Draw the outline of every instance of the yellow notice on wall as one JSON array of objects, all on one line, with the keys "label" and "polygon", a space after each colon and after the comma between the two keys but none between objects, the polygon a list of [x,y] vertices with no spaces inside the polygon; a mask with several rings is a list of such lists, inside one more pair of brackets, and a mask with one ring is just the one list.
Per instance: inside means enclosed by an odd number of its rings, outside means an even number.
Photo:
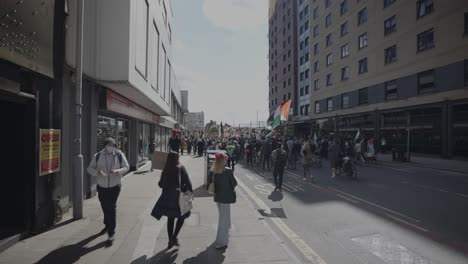
[{"label": "yellow notice on wall", "polygon": [[47,129],[40,129],[39,160],[39,174],[40,176],[60,171],[61,134],[61,130]]}]

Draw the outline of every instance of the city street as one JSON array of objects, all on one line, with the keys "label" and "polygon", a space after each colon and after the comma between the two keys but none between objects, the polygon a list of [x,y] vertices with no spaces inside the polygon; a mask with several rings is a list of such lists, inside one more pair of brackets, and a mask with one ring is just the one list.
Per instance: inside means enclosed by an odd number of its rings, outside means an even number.
[{"label": "city street", "polygon": [[236,175],[244,184],[260,211],[283,237],[290,238],[290,243],[307,258],[312,259],[318,255],[326,263],[468,263],[468,210],[468,175],[455,172],[449,172],[387,163],[357,167],[359,181],[351,181],[343,175],[331,180],[331,169],[326,161],[322,169],[313,169],[314,183],[304,182],[302,178],[302,169],[288,170],[284,177],[283,194],[274,191],[272,173],[257,167],[237,166]]}]

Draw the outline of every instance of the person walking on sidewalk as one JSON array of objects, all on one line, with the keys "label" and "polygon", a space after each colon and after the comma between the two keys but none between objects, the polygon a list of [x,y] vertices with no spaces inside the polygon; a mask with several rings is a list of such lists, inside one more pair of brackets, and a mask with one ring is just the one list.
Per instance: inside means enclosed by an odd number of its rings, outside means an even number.
[{"label": "person walking on sidewalk", "polygon": [[[160,220],[164,216],[168,217],[167,224],[167,231],[169,240],[168,245],[168,249],[170,249],[174,246],[180,246],[177,237],[186,219],[192,214],[189,210],[185,215],[181,215],[179,200],[180,192],[193,192],[192,185],[188,174],[184,166],[179,163],[179,157],[178,153],[170,152],[167,158],[166,164],[161,174],[160,180],[158,184],[161,189],[162,187],[162,193],[152,211],[151,215]],[[174,226],[175,218],[177,218],[175,229]]]},{"label": "person walking on sidewalk", "polygon": [[265,170],[265,164],[267,164],[268,171],[270,171],[271,161],[272,146],[271,139],[266,139],[262,147],[263,163],[263,170]]},{"label": "person walking on sidewalk", "polygon": [[232,171],[234,171],[236,156],[236,147],[234,143],[234,142],[231,141],[226,147],[226,151],[228,155],[228,162],[227,160],[228,167],[232,169]]},{"label": "person walking on sidewalk", "polygon": [[214,200],[217,204],[219,214],[217,235],[216,240],[214,243],[215,248],[220,249],[228,246],[229,238],[229,231],[231,226],[230,205],[236,202],[236,198],[235,187],[237,186],[237,182],[231,169],[225,167],[227,158],[226,154],[220,153],[215,154],[215,160],[212,166],[211,171],[213,175],[212,179],[214,186]]},{"label": "person walking on sidewalk", "polygon": [[341,152],[341,148],[339,142],[337,138],[336,138],[334,139],[333,139],[332,143],[329,148],[328,155],[328,157],[330,161],[330,166],[332,169],[332,176],[330,177],[335,178],[336,176],[336,169],[340,167],[341,162],[340,158]]},{"label": "person walking on sidewalk", "polygon": [[121,190],[121,178],[129,169],[129,164],[123,152],[116,148],[116,141],[112,138],[107,138],[104,142],[105,148],[94,155],[87,169],[88,173],[92,176],[96,177],[98,197],[104,216],[104,228],[99,234],[108,234],[108,243],[112,245],[114,238],[116,223],[116,203]]},{"label": "person walking on sidewalk", "polygon": [[170,150],[178,153],[179,152],[180,144],[181,146],[181,141],[178,135],[177,135],[170,137],[168,144]]},{"label": "person walking on sidewalk", "polygon": [[306,139],[303,144],[302,146],[301,153],[302,160],[301,161],[303,168],[303,180],[305,181],[310,180],[308,179],[313,180],[315,178],[311,175],[311,171],[313,159],[312,151],[308,140]]},{"label": "person walking on sidewalk", "polygon": [[283,149],[281,143],[277,144],[277,149],[272,152],[272,158],[274,166],[273,173],[274,180],[275,184],[275,191],[279,191],[282,192],[282,186],[284,170],[287,163],[288,158],[287,157],[287,152]]}]

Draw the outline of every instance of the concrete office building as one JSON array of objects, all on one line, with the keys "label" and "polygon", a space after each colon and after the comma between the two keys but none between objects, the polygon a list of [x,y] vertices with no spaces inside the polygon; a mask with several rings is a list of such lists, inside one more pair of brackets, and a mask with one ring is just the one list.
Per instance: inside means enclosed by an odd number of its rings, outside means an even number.
[{"label": "concrete office building", "polygon": [[[84,68],[85,80],[83,84],[84,115],[83,120],[83,151],[86,166],[90,162],[91,155],[103,147],[103,140],[110,136],[115,137],[119,148],[126,154],[132,170],[136,170],[149,160],[149,146],[152,140],[160,143],[159,148],[163,150],[167,149],[169,137],[183,129],[182,95],[171,63],[173,38],[171,29],[173,20],[171,4],[169,0],[155,1],[107,0],[85,2],[84,21]],[[64,141],[72,141],[74,128],[73,119],[73,108],[76,29],[76,1],[69,1],[69,14],[67,18],[66,55],[67,69],[63,79],[64,89],[62,112],[64,113],[62,135]],[[87,197],[94,196],[96,189],[95,179],[86,174],[84,181],[84,192]],[[63,170],[71,178],[73,155],[63,157],[62,164]],[[62,182],[59,190],[66,201],[72,178]],[[64,146],[63,153],[73,153],[71,146]]]},{"label": "concrete office building", "polygon": [[191,132],[195,132],[204,131],[204,125],[205,127],[204,118],[204,112],[202,111],[200,112],[193,112],[185,113],[185,127],[187,131]]},{"label": "concrete office building", "polygon": [[308,121],[304,121],[305,129],[295,131],[299,134],[327,134],[331,132],[354,136],[359,128],[367,138],[386,139],[389,146],[400,147],[407,145],[407,129],[410,129],[410,144],[412,152],[441,155],[447,157],[468,155],[468,62],[468,2],[463,0],[429,0],[407,1],[391,0],[365,1],[343,0],[339,1],[323,0],[308,0],[310,19],[310,75],[308,84],[311,88],[310,98],[313,104]]},{"label": "concrete office building", "polygon": [[296,43],[297,37],[297,22],[296,18],[297,10],[297,5],[296,1],[284,0],[269,0],[269,32],[268,36],[269,42],[269,107],[270,113],[274,111],[277,107],[287,100],[292,99],[292,107],[294,114],[297,110],[297,95],[296,91],[297,83],[297,47]]}]

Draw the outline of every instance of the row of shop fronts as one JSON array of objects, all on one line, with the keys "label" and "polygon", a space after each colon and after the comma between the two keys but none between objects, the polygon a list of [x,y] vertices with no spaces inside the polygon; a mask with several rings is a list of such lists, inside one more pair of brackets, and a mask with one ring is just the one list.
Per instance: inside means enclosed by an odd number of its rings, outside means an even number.
[{"label": "row of shop fronts", "polygon": [[292,123],[288,128],[288,134],[303,137],[316,135],[321,136],[337,135],[353,139],[358,131],[366,139],[374,138],[378,142],[384,138],[387,143],[387,148],[406,148],[408,141],[408,127],[409,129],[410,151],[413,153],[433,155],[439,155],[444,158],[461,157],[468,157],[468,101],[451,101],[437,104],[418,106],[401,109],[371,112],[314,120]]}]

